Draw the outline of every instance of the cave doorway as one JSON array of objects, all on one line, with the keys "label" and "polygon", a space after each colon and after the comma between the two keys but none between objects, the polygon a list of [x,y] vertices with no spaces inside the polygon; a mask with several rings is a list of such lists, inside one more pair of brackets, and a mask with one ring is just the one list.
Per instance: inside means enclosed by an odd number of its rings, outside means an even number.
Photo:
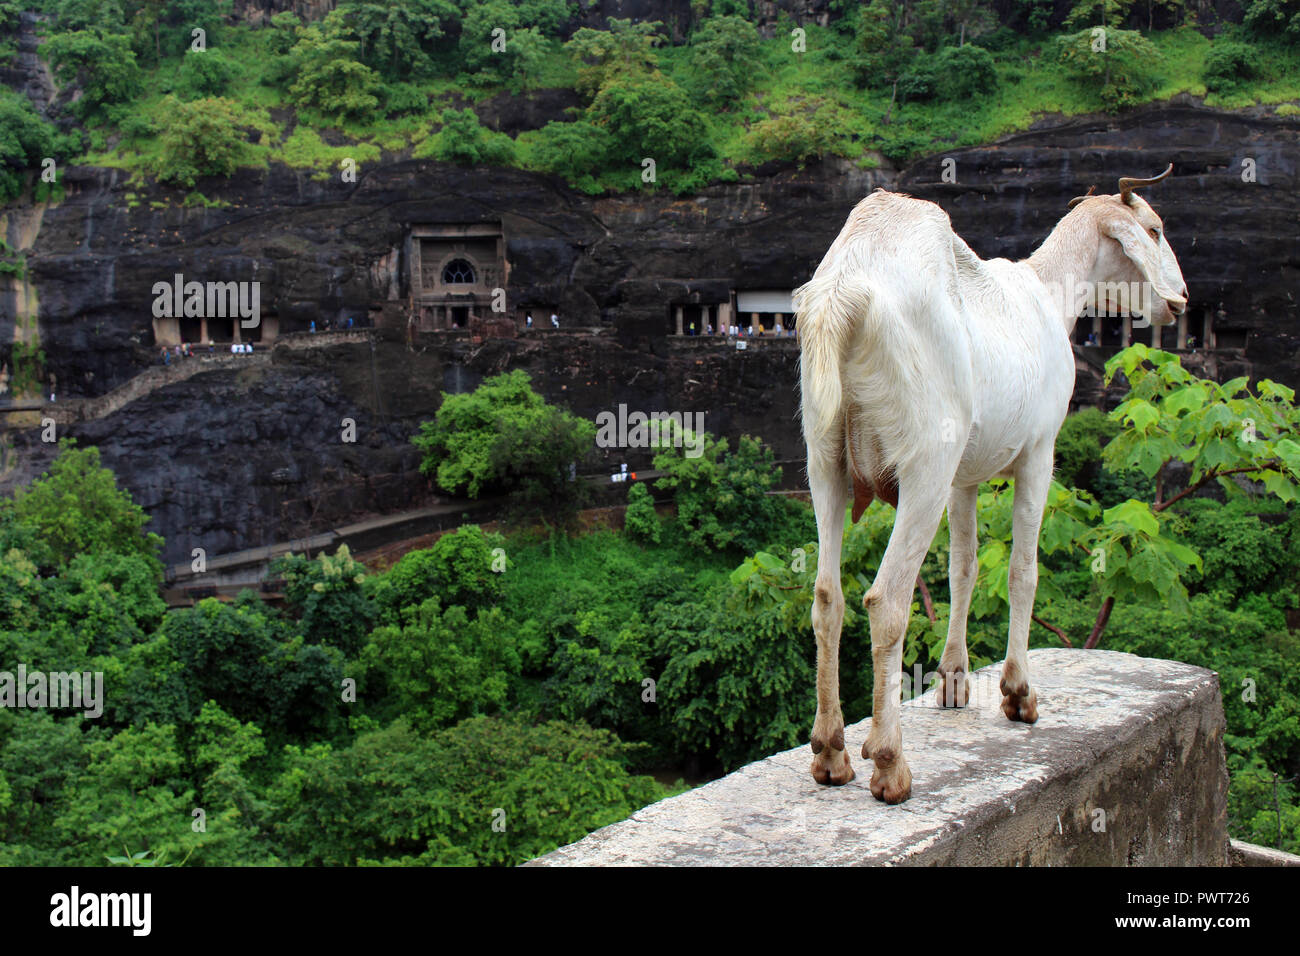
[{"label": "cave doorway", "polygon": [[464,328],[468,326],[469,320],[469,306],[452,306],[450,309],[452,326],[456,328]]},{"label": "cave doorway", "polygon": [[234,341],[234,318],[215,317],[207,319],[208,341],[225,343]]},{"label": "cave doorway", "polygon": [[[706,305],[684,304],[670,304],[667,308],[667,326],[666,331],[668,335],[697,336],[705,334],[705,324],[710,321],[710,307]],[[692,334],[692,324],[694,324],[694,331]]]},{"label": "cave doorway", "polygon": [[199,343],[202,339],[202,319],[198,317],[182,317],[179,321],[179,330],[180,340],[185,343]]}]

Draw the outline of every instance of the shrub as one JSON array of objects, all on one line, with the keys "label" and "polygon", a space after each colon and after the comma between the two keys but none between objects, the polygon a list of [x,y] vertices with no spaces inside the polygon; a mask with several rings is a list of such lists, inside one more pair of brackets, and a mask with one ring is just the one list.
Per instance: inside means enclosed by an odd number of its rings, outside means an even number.
[{"label": "shrub", "polygon": [[419,86],[408,83],[383,84],[379,92],[385,114],[391,116],[422,113],[428,106],[428,96]]},{"label": "shrub", "polygon": [[154,171],[160,181],[193,187],[199,178],[212,175],[229,176],[235,171],[245,151],[246,139],[239,127],[240,119],[235,101],[222,98],[205,98],[186,103],[169,96],[160,110],[162,131],[160,139],[161,151]]},{"label": "shrub", "polygon": [[234,75],[234,65],[220,53],[214,50],[197,51],[191,50],[184,55],[179,75],[178,90],[185,99],[219,96],[226,92]]},{"label": "shrub", "polygon": [[[276,827],[290,860],[297,865],[371,863],[455,865],[516,865],[621,819],[667,794],[652,778],[629,775],[625,767],[632,748],[605,731],[555,721],[541,725],[513,718],[477,717],[429,737],[417,733],[405,719],[361,735],[346,749],[335,750],[327,745],[290,749],[285,771],[272,789],[270,803],[279,809]],[[504,819],[506,827],[493,827],[495,819]]]},{"label": "shrub", "polygon": [[749,142],[757,160],[784,159],[802,163],[808,160],[846,151],[842,130],[844,123],[841,108],[821,97],[809,97],[789,100],[774,109],[769,117],[755,124],[749,135]]},{"label": "shrub", "polygon": [[504,555],[505,540],[501,535],[484,533],[478,525],[463,525],[452,533],[443,535],[429,548],[408,552],[385,574],[372,578],[372,595],[386,623],[396,624],[401,622],[400,612],[404,609],[418,606],[431,597],[437,597],[443,606],[460,605],[475,611],[496,604],[504,592],[504,577],[510,566]]},{"label": "shrub", "polygon": [[992,54],[982,47],[970,44],[959,47],[944,49],[935,59],[934,72],[938,79],[937,91],[941,98],[949,101],[986,98],[997,92],[998,79]]},{"label": "shrub", "polygon": [[1244,43],[1231,41],[1221,41],[1213,44],[1206,59],[1202,77],[1208,89],[1215,92],[1230,92],[1246,81],[1252,80],[1260,74],[1261,66],[1259,55],[1256,49]]},{"label": "shrub", "polygon": [[625,530],[629,537],[639,541],[657,543],[661,540],[661,531],[660,522],[654,507],[654,501],[645,483],[639,482],[632,485],[628,493],[628,502],[625,514]]},{"label": "shrub", "polygon": [[527,158],[529,168],[542,172],[561,176],[581,190],[592,194],[601,190],[594,175],[606,165],[611,148],[610,138],[604,129],[581,120],[576,122],[550,122],[533,136]]},{"label": "shrub", "polygon": [[415,148],[413,155],[418,158],[431,158],[466,166],[507,166],[513,163],[515,156],[515,143],[509,136],[483,127],[472,109],[467,108],[460,110],[448,110],[443,115],[443,125],[437,134]]}]

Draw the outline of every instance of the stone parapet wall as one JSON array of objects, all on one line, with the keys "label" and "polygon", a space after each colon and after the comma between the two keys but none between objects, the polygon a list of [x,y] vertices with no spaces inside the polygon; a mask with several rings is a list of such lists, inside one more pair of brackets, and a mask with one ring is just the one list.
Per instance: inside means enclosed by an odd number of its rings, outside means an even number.
[{"label": "stone parapet wall", "polygon": [[1115,652],[1047,649],[1030,651],[1030,675],[1038,694],[1040,719],[1032,726],[1007,721],[1000,711],[999,663],[973,674],[972,706],[959,710],[939,709],[931,691],[903,706],[904,747],[913,773],[913,795],[900,806],[887,806],[870,796],[870,764],[856,756],[869,731],[870,719],[845,729],[858,774],[847,786],[819,787],[808,772],[812,754],[806,745],[777,754],[689,792],[646,807],[632,816],[533,861],[528,865],[1223,865],[1229,860],[1226,821],[1227,776],[1223,748],[1224,721],[1217,674],[1198,667]]}]

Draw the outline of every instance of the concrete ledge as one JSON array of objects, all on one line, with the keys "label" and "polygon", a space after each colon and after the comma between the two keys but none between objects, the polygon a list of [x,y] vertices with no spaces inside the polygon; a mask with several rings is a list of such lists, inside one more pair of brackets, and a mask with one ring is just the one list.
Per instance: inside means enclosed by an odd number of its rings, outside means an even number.
[{"label": "concrete ledge", "polygon": [[972,674],[971,706],[960,711],[937,708],[932,691],[903,706],[904,747],[914,775],[912,798],[893,808],[875,800],[867,787],[871,764],[858,756],[871,721],[850,726],[845,733],[858,777],[843,788],[820,787],[811,779],[808,745],[771,756],[687,793],[650,805],[628,818],[530,862],[535,865],[1219,865],[1227,864],[1226,799],[1228,782],[1223,753],[1224,723],[1217,674],[1197,667],[1109,651],[1052,649],[1030,651],[1030,676],[1038,695],[1040,719],[1033,727],[1007,721],[1000,711],[1000,663]]},{"label": "concrete ledge", "polygon": [[1229,843],[1228,860],[1230,866],[1263,867],[1300,867],[1300,856],[1272,848],[1244,842],[1233,839]]}]

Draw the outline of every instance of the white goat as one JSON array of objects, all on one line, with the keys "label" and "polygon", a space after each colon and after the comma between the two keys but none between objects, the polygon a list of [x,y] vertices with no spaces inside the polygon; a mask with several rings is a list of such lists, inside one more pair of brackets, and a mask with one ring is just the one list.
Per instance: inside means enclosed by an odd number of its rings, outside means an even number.
[{"label": "white goat", "polygon": [[998,475],[1015,479],[1013,546],[1009,564],[1009,645],[1001,676],[1002,708],[1008,719],[1035,722],[1038,702],[1029,681],[1026,655],[1030,619],[1037,581],[1037,542],[1052,473],[1055,438],[1067,412],[1076,372],[1070,339],[1081,306],[1074,293],[1138,282],[1146,292],[1139,310],[1155,325],[1168,325],[1185,310],[1187,292],[1178,263],[1153,209],[1132,191],[1169,176],[1172,166],[1153,180],[1120,179],[1118,195],[1081,197],[1027,261],[981,260],[953,231],[948,217],[936,204],[878,190],[856,206],[810,281],[794,292],[801,352],[801,397],[809,479],[820,539],[812,619],[818,650],[817,711],[811,736],[813,777],[820,783],[844,784],[855,777],[845,747],[838,681],[838,654],[844,606],[839,558],[851,486],[854,522],[876,495],[898,508],[885,556],[863,602],[869,613],[874,678],[872,726],[861,753],[876,763],[869,787],[876,798],[897,804],[911,793],[911,773],[902,751],[900,719],[901,657],[915,581],[946,504],[951,534],[949,630],[940,665],[940,704],[963,707],[967,701],[966,619],[976,575],[976,499],[979,483]]}]

